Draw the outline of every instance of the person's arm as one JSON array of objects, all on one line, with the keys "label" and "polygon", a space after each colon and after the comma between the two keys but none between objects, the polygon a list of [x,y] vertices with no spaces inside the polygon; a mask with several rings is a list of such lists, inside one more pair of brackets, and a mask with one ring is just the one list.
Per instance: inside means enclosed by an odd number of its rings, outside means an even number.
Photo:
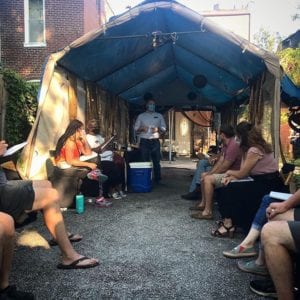
[{"label": "person's arm", "polygon": [[223,160],[219,167],[218,168],[217,172],[214,173],[222,174],[229,170],[231,166],[232,166],[233,162],[229,160],[223,159]]},{"label": "person's arm", "polygon": [[146,132],[148,131],[148,127],[143,125],[141,121],[140,114],[137,118],[134,128],[134,129],[136,132],[137,133]]},{"label": "person's arm", "polygon": [[160,117],[160,125],[158,129],[158,130],[160,134],[164,134],[165,133],[167,128],[166,125],[164,118],[161,114]]},{"label": "person's arm", "polygon": [[73,141],[67,141],[65,145],[65,151],[66,161],[69,165],[77,167],[86,167],[92,169],[98,168],[96,167],[98,166],[94,163],[87,162],[83,161],[80,161],[79,157],[75,157],[74,154],[77,150],[78,151],[76,143]]},{"label": "person's arm", "polygon": [[246,177],[249,176],[250,172],[253,168],[259,159],[261,159],[261,154],[254,152],[248,152],[245,160],[241,166],[240,170],[230,170],[226,171],[226,177],[224,177],[222,181],[224,185],[228,185],[232,180],[241,179]]},{"label": "person's arm", "polygon": [[284,213],[289,210],[296,207],[296,206],[300,205],[300,189],[298,190],[297,190],[295,194],[291,195],[287,200],[280,202],[274,202],[270,204],[266,211],[267,216],[270,220],[271,219],[278,214],[280,214]]},{"label": "person's arm", "polygon": [[222,154],[216,162],[212,169],[208,172],[207,171],[207,175],[216,174],[217,174],[219,169],[220,169],[222,165],[224,160],[224,156]]},{"label": "person's arm", "polygon": [[92,154],[92,150],[87,140],[86,134],[84,130],[83,129],[80,136],[81,146],[80,148],[81,154],[86,155],[90,155]]},{"label": "person's arm", "polygon": [[3,140],[1,140],[0,143],[0,156],[3,156],[7,150],[8,144]]},{"label": "person's arm", "polygon": [[229,170],[226,172],[227,176],[231,176],[235,178],[233,179],[241,179],[246,177],[249,176],[250,173],[253,168],[261,157],[261,154],[260,154],[256,152],[248,152],[245,160],[241,166],[240,170]]}]

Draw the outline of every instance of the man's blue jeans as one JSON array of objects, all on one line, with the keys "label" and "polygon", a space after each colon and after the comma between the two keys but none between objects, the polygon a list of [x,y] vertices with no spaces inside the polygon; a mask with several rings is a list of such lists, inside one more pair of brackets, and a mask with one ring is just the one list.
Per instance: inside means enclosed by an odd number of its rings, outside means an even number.
[{"label": "man's blue jeans", "polygon": [[211,168],[211,166],[208,160],[209,159],[203,159],[198,161],[197,165],[193,178],[192,182],[189,189],[189,192],[193,192],[196,188],[198,183],[199,184],[200,184],[200,180],[201,174],[210,170]]}]

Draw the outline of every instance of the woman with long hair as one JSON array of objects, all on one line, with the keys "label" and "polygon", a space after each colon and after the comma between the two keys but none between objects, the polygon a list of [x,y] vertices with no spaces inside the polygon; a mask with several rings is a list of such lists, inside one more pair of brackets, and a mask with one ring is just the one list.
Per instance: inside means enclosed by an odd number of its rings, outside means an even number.
[{"label": "woman with long hair", "polygon": [[112,203],[103,197],[102,181],[108,177],[104,175],[97,168],[97,164],[93,162],[85,161],[81,161],[80,158],[81,155],[92,155],[92,150],[88,143],[84,129],[84,124],[80,121],[74,118],[69,124],[64,134],[59,138],[55,151],[55,162],[58,167],[84,167],[88,168],[92,170],[87,176],[91,179],[98,180],[99,184],[99,194],[95,201],[95,204],[100,207],[109,207]]},{"label": "woman with long hair", "polygon": [[219,222],[219,227],[211,233],[217,237],[233,237],[234,233],[236,227],[240,227],[247,233],[255,214],[259,207],[263,196],[267,194],[271,191],[285,191],[285,187],[278,171],[278,165],[276,161],[270,144],[267,143],[263,137],[260,129],[245,121],[237,125],[236,131],[237,137],[240,141],[240,147],[243,155],[240,170],[228,170],[223,182],[225,187],[219,189],[217,195],[217,200],[219,208],[223,221]]},{"label": "woman with long hair", "polygon": [[75,119],[70,122],[63,135],[59,139],[56,146],[55,153],[55,160],[58,167],[62,163],[66,163],[72,166],[79,167],[86,167],[92,170],[97,169],[97,164],[92,162],[80,161],[80,155],[91,155],[92,151],[86,139],[86,136],[84,132],[84,125],[80,120]]}]

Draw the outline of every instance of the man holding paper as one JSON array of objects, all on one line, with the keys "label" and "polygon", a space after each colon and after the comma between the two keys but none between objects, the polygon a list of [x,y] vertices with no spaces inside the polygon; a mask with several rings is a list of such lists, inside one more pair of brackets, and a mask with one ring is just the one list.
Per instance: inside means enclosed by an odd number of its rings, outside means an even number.
[{"label": "man holding paper", "polygon": [[161,156],[160,142],[159,140],[160,136],[166,132],[166,124],[163,116],[159,113],[155,111],[156,109],[155,101],[153,95],[150,93],[146,93],[144,96],[146,111],[138,115],[134,127],[135,131],[138,135],[140,139],[139,148],[140,148],[141,156],[143,161],[148,162],[152,160],[153,164],[154,180],[158,185],[161,180],[161,168],[160,164]]}]

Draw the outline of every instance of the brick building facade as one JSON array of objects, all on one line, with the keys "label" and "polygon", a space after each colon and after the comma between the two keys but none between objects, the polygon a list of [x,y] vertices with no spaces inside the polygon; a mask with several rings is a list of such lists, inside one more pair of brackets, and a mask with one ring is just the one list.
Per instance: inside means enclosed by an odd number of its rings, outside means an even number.
[{"label": "brick building facade", "polygon": [[[25,79],[30,80],[40,79],[42,74],[42,69],[48,56],[52,53],[61,49],[85,33],[100,26],[102,18],[101,12],[104,12],[102,0],[67,0],[63,1],[59,0],[0,0],[0,60],[3,65],[16,71],[22,75]],[[26,25],[31,22],[29,26],[35,26],[40,32],[36,33],[31,30],[31,36],[41,38],[42,42],[34,43],[28,42],[28,33],[26,33]],[[36,10],[37,6],[41,10]]]}]

